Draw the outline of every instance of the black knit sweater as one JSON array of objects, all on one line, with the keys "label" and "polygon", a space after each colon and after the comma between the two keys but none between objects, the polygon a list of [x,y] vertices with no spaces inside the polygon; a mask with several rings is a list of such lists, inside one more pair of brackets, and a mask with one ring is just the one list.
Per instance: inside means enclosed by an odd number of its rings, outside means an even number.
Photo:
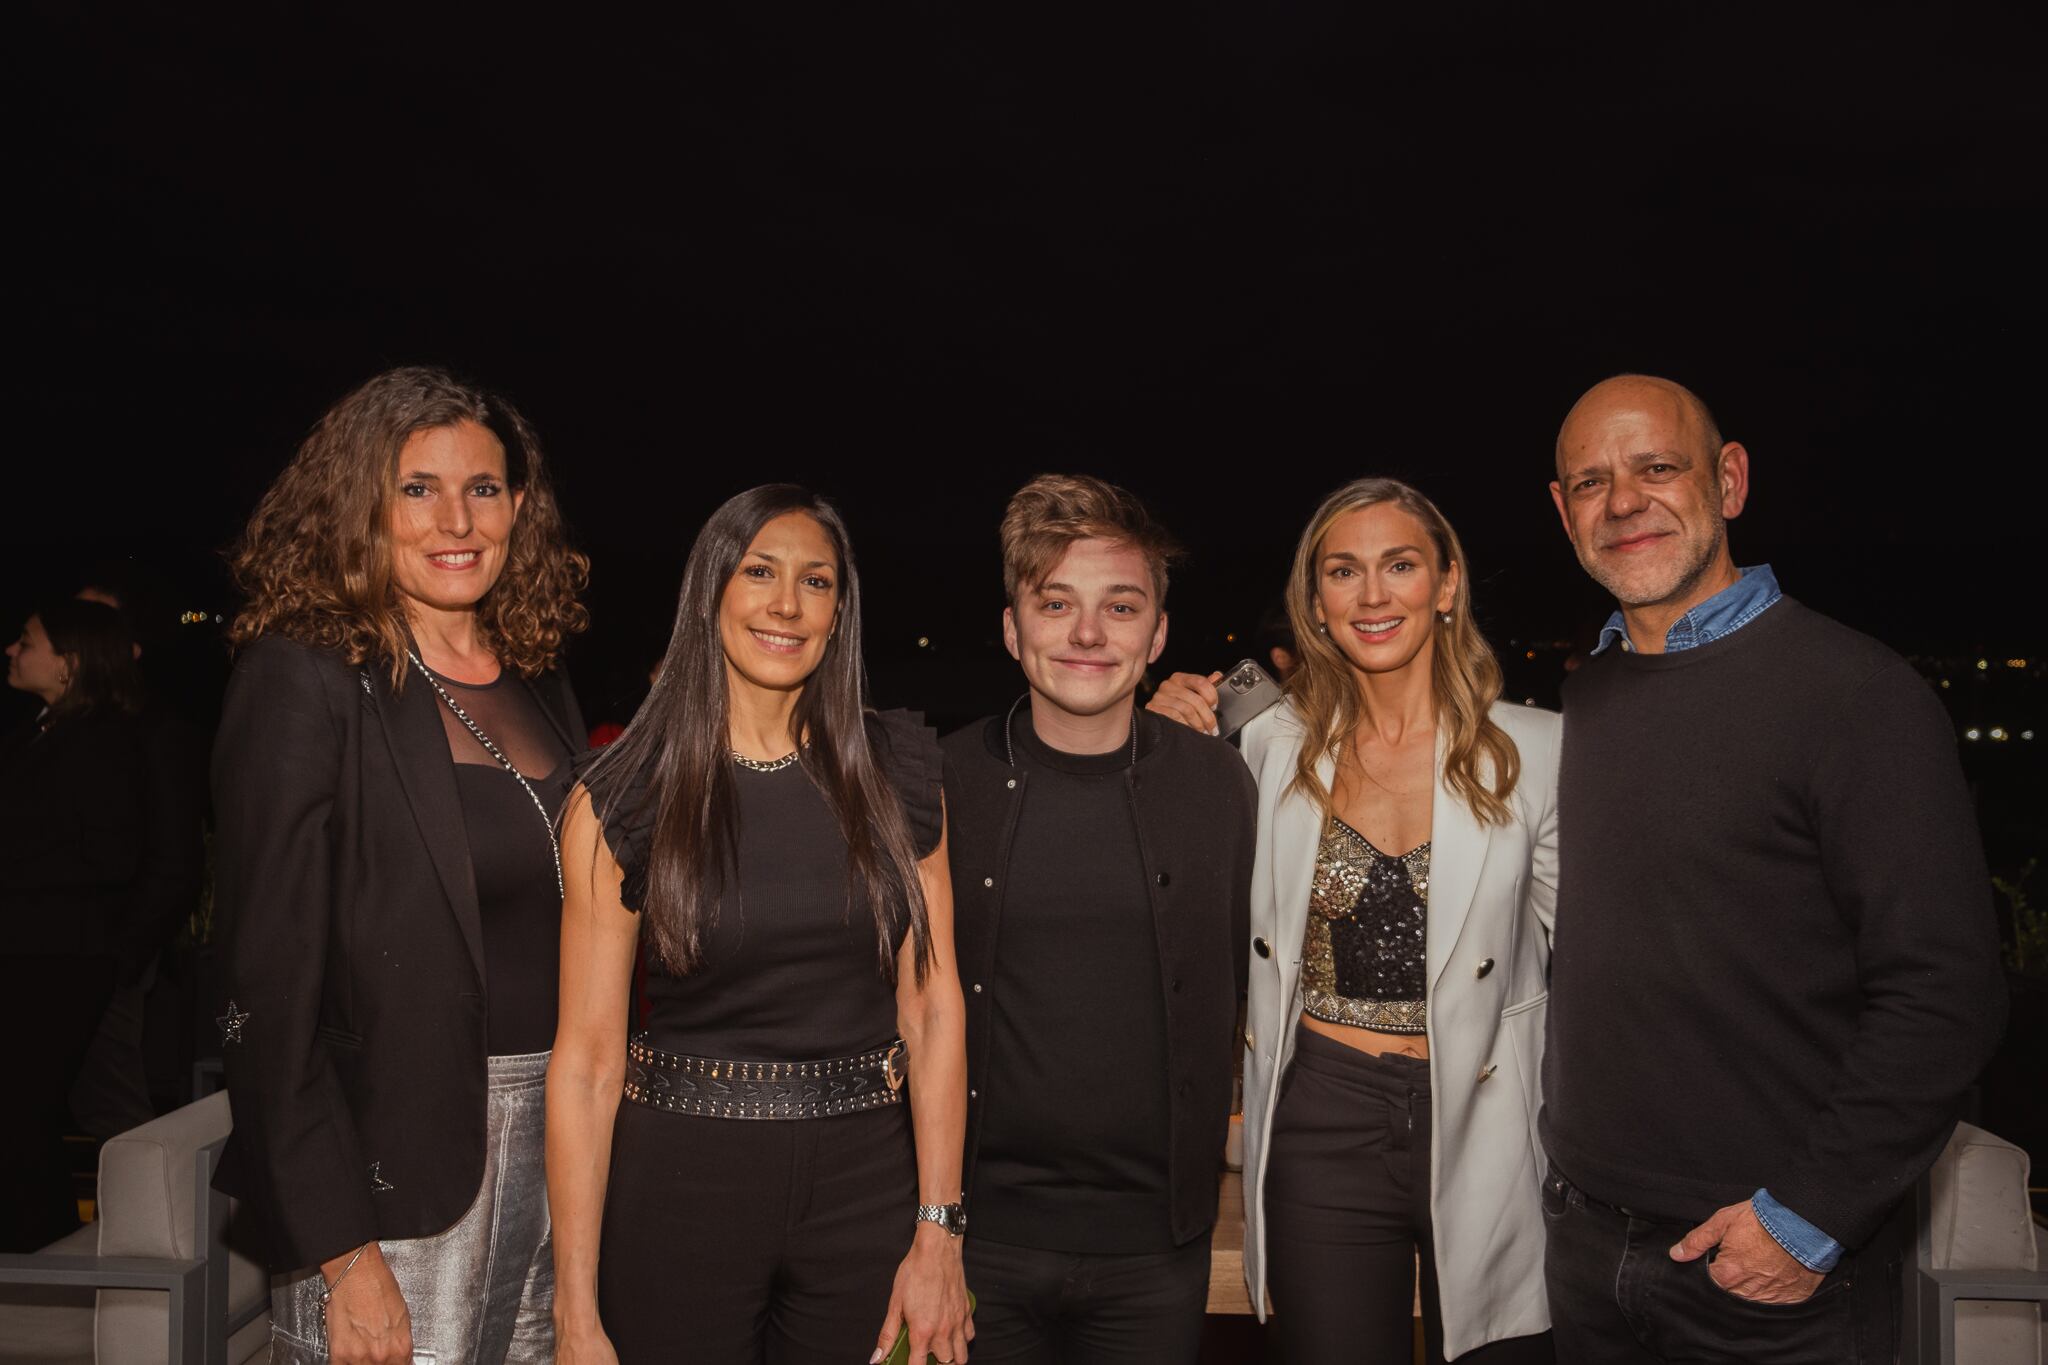
[{"label": "black knit sweater", "polygon": [[1583,667],[1568,685],[1559,798],[1561,865],[1541,1134],[1556,1166],[1595,1199],[1692,1222],[1761,1188],[1850,1248],[1870,1236],[1947,1140],[1960,1098],[2000,1037],[2005,1002],[1987,874],[1950,724],[1927,684],[1885,647],[1786,598],[1736,633],[1695,649],[1651,656],[1614,650]]}]

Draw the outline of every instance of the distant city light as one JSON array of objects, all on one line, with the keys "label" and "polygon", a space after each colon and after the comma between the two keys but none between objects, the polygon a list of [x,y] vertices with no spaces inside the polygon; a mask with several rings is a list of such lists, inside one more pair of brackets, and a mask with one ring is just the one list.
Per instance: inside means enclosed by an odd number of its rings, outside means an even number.
[{"label": "distant city light", "polygon": [[2028,661],[2024,658],[2008,658],[2005,662],[2006,667],[2010,669],[2023,669],[2027,667]]},{"label": "distant city light", "polygon": [[1525,659],[1532,660],[1537,656],[1535,650],[1531,649],[1525,652]]},{"label": "distant city light", "polygon": [[1950,689],[1951,685],[1950,680],[1943,678],[1939,680],[1939,687],[1944,690]]},{"label": "distant city light", "polygon": [[1978,670],[1987,670],[1989,666],[1988,660],[1981,658],[1975,662]]},{"label": "distant city light", "polygon": [[208,614],[202,611],[187,611],[180,614],[179,618],[180,624],[195,624],[207,622]]},{"label": "distant city light", "polygon": [[2025,741],[2031,741],[2035,738],[2033,729],[2025,729],[2020,732],[2020,738]]},{"label": "distant city light", "polygon": [[1230,643],[1234,643],[1237,637],[1234,632],[1230,633],[1226,633],[1225,640]]},{"label": "distant city light", "polygon": [[930,639],[926,636],[919,636],[916,641],[918,648],[928,648],[930,644]]},{"label": "distant city light", "polygon": [[1981,738],[1981,732],[1977,727],[1972,727],[1964,731],[1964,739],[1974,742]]},{"label": "distant city light", "polygon": [[2002,742],[2008,738],[2007,730],[2000,726],[1994,726],[1988,731],[1990,739]]},{"label": "distant city light", "polygon": [[1526,697],[1523,705],[1532,707],[1537,704],[1535,697]]}]

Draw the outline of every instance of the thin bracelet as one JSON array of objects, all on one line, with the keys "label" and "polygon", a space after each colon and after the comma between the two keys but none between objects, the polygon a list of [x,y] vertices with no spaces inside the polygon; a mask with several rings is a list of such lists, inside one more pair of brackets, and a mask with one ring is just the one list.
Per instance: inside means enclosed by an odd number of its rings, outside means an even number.
[{"label": "thin bracelet", "polygon": [[372,1243],[367,1242],[356,1250],[342,1270],[331,1283],[323,1282],[323,1288],[318,1299],[323,1307],[327,1305],[333,1293]]}]

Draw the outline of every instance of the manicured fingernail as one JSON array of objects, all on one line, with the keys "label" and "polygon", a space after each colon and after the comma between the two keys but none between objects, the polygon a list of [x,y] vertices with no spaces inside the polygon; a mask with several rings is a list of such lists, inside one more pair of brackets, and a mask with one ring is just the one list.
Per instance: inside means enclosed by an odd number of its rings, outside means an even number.
[{"label": "manicured fingernail", "polygon": [[884,1358],[885,1354],[883,1348],[877,1347],[870,1357],[869,1365],[879,1365]]}]

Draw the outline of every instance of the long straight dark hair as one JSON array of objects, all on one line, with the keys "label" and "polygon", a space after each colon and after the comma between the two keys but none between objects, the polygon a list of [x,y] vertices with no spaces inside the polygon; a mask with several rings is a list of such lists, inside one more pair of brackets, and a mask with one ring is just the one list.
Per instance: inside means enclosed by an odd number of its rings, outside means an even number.
[{"label": "long straight dark hair", "polygon": [[760,528],[778,516],[802,512],[817,521],[833,542],[841,590],[836,622],[818,667],[806,681],[793,712],[794,730],[804,743],[801,765],[825,797],[846,840],[849,863],[849,913],[863,894],[874,917],[879,964],[884,980],[895,981],[895,941],[906,929],[915,945],[917,979],[922,983],[930,955],[929,927],[909,825],[899,799],[878,764],[867,731],[859,581],[844,521],[831,503],[796,485],[772,484],[751,489],[724,502],[701,529],[686,564],[672,636],[648,697],[622,736],[600,754],[585,778],[597,814],[604,820],[627,798],[650,802],[654,815],[647,859],[646,925],[658,956],[671,971],[687,972],[701,963],[704,929],[715,918],[724,881],[737,867],[738,813],[732,774],[727,665],[718,626],[723,594]]}]

